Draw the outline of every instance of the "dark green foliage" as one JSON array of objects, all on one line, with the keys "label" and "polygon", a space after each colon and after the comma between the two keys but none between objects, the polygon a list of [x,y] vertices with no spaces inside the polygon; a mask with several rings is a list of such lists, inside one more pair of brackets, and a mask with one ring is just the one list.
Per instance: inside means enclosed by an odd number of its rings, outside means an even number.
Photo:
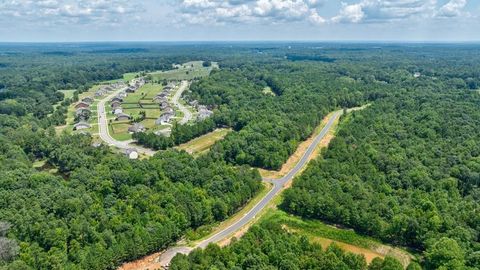
[{"label": "dark green foliage", "polygon": [[[124,260],[129,260],[163,248],[175,241],[187,230],[222,220],[236,211],[255,195],[261,186],[258,172],[245,168],[233,168],[221,162],[214,162],[200,158],[195,160],[185,152],[165,151],[145,161],[131,161],[126,158],[113,154],[104,146],[97,148],[92,147],[90,137],[83,135],[54,137],[41,130],[16,129],[11,135],[19,146],[13,146],[9,143],[1,144],[0,159],[0,220],[12,224],[10,234],[21,243],[19,256],[9,267],[27,265],[35,269],[62,269],[69,268],[90,269],[112,269]],[[33,170],[26,154],[47,159],[47,164],[54,165],[63,175],[54,175]]]},{"label": "dark green foliage", "polygon": [[[462,252],[479,252],[478,235],[480,228],[480,217],[474,213],[480,209],[478,198],[480,179],[478,174],[480,150],[480,114],[478,108],[480,97],[477,93],[445,89],[442,93],[424,89],[420,91],[399,93],[378,101],[363,111],[353,113],[345,122],[322,159],[312,163],[302,176],[295,182],[292,189],[286,191],[282,207],[286,210],[304,217],[320,219],[354,228],[358,232],[376,237],[388,242],[427,251],[426,261],[432,270],[444,264],[440,258],[431,263],[431,259],[441,257],[454,266],[447,266],[448,270],[465,266]],[[460,258],[456,259],[443,254],[436,255],[442,246],[446,246]],[[443,237],[449,237],[450,244],[434,244]],[[430,252],[432,245],[437,248]]]},{"label": "dark green foliage", "polygon": [[[333,244],[324,251],[320,245],[310,243],[305,237],[286,232],[281,225],[267,222],[261,222],[263,224],[252,227],[240,240],[236,241],[224,248],[220,248],[216,245],[211,244],[204,250],[195,250],[187,256],[183,255],[177,255],[172,261],[170,269],[174,270],[205,269],[273,269],[296,270],[307,269],[330,270],[334,269],[367,270],[367,265],[363,256],[346,253]],[[378,268],[388,270],[395,268]]]}]

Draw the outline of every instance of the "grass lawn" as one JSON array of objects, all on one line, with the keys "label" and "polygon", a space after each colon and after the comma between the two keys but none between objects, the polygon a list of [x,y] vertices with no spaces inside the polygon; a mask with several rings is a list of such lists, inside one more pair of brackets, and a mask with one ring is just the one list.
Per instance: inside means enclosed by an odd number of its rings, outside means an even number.
[{"label": "grass lawn", "polygon": [[128,133],[128,128],[131,124],[128,122],[114,122],[111,124],[109,124],[109,132],[112,138],[117,139],[115,140],[123,141],[132,139],[132,135]]},{"label": "grass lawn", "polygon": [[213,144],[217,141],[223,139],[232,129],[216,129],[216,130],[194,139],[186,143],[180,145],[176,147],[177,149],[184,150],[193,155],[197,156],[208,151]]},{"label": "grass lawn", "polygon": [[73,95],[75,91],[74,89],[69,89],[71,90],[59,90],[60,93],[61,91],[64,95],[64,99],[67,99],[73,97]]},{"label": "grass lawn", "polygon": [[129,73],[125,73],[123,76],[123,80],[126,81],[130,81],[134,79],[134,77],[135,79],[137,75],[140,75],[140,72],[133,72]]}]

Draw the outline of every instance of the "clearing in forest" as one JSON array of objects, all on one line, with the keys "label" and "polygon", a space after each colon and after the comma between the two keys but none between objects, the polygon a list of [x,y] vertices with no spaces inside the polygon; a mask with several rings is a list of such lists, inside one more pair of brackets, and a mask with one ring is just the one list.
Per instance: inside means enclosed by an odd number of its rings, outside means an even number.
[{"label": "clearing in forest", "polygon": [[196,138],[186,143],[180,145],[176,147],[177,149],[184,150],[190,154],[197,156],[206,152],[207,152],[214,143],[224,138],[232,129],[228,129],[222,128],[224,129],[217,129],[211,132]]}]

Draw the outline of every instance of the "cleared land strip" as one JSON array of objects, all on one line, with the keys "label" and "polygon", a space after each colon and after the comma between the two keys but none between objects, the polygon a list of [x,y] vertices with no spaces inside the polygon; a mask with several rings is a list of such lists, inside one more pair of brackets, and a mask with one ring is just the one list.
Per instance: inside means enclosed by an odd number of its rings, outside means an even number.
[{"label": "cleared land strip", "polygon": [[210,243],[217,243],[229,238],[234,234],[239,231],[254,220],[259,213],[277,196],[304,167],[308,162],[312,154],[316,151],[317,147],[331,129],[334,124],[344,112],[340,110],[331,114],[326,123],[319,133],[314,138],[294,167],[287,173],[283,176],[277,179],[263,178],[263,181],[273,184],[271,190],[251,209],[239,219],[218,231],[209,237],[197,243],[192,247],[186,246],[178,246],[170,248],[160,253],[156,253],[148,256],[140,260],[122,265],[118,270],[125,270],[154,269],[165,268],[169,266],[170,262],[175,255],[180,253],[184,254],[188,254],[195,248],[204,248]]}]

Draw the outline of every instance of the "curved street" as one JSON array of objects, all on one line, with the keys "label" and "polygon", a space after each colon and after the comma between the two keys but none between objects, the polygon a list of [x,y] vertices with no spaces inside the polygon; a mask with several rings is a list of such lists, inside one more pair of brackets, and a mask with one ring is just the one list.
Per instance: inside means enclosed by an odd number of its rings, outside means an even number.
[{"label": "curved street", "polygon": [[343,111],[336,111],[328,121],[327,123],[309,146],[295,167],[284,176],[278,179],[264,179],[262,180],[273,184],[273,188],[248,212],[242,217],[226,228],[214,234],[208,238],[198,243],[194,248],[183,246],[178,246],[167,249],[161,254],[157,260],[160,266],[167,268],[171,260],[177,253],[187,254],[195,248],[204,248],[209,244],[218,242],[227,238],[254,219],[269,203],[274,197],[280,193],[287,182],[291,181],[296,174],[305,166],[308,161],[310,156],[331,128],[337,118],[339,118]]},{"label": "curved street", "polygon": [[172,99],[173,104],[183,113],[183,117],[179,122],[179,124],[183,125],[185,124],[192,119],[192,113],[183,105],[179,102],[181,96],[183,92],[187,89],[188,85],[188,81],[182,81],[181,84]]},{"label": "curved street", "polygon": [[108,125],[108,122],[105,104],[119,93],[122,91],[126,90],[126,88],[122,88],[113,92],[109,95],[100,100],[97,105],[97,110],[99,133],[99,137],[105,142],[109,145],[122,149],[132,149],[130,148],[136,149],[137,152],[150,156],[152,156],[156,153],[153,150],[136,145],[134,145],[132,140],[126,141],[119,141],[110,136]]}]

